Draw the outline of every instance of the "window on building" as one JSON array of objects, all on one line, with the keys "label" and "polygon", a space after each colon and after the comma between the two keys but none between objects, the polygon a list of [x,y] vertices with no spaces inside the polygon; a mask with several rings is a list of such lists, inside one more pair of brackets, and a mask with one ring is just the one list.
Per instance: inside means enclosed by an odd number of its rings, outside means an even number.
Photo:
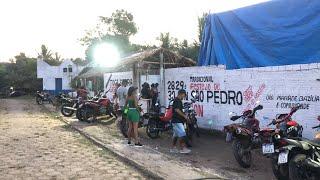
[{"label": "window on building", "polygon": [[69,67],[68,70],[70,72],[72,72],[72,67]]},{"label": "window on building", "polygon": [[68,69],[67,68],[63,68],[63,72],[67,72]]}]

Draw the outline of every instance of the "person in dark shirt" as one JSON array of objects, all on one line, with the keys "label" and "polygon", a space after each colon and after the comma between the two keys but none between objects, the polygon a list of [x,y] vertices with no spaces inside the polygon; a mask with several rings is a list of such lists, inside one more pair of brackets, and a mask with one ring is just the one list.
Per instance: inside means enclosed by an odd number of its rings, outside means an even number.
[{"label": "person in dark shirt", "polygon": [[[187,148],[186,149],[186,144],[185,142],[186,138],[186,134],[184,126],[184,122],[189,122],[189,120],[187,116],[183,113],[183,105],[182,101],[186,96],[186,91],[182,89],[178,91],[178,96],[175,98],[172,107],[173,105],[173,115],[172,120],[173,132],[173,139],[171,152],[179,152],[184,154],[192,152],[191,151],[191,150]],[[178,138],[180,146],[180,151],[177,149],[176,144],[176,139]]]}]

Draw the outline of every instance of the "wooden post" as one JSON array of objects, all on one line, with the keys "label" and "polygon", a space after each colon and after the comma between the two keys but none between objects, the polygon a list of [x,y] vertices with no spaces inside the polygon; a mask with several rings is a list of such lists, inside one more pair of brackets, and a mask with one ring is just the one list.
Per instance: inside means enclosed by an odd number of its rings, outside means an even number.
[{"label": "wooden post", "polygon": [[164,69],[164,59],[163,50],[161,50],[160,55],[160,80],[159,89],[160,93],[159,97],[160,103],[161,105],[165,105],[166,102],[165,97],[165,84]]}]

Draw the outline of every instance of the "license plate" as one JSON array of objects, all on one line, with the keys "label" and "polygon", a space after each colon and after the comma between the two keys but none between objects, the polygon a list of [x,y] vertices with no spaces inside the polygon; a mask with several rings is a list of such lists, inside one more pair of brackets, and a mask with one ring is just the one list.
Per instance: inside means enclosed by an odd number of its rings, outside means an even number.
[{"label": "license plate", "polygon": [[285,152],[281,152],[278,157],[278,164],[283,164],[288,162],[288,153],[290,152],[286,151],[283,151]]},{"label": "license plate", "polygon": [[269,143],[267,144],[263,144],[262,146],[262,150],[263,154],[267,154],[274,153],[274,144],[273,143]]}]

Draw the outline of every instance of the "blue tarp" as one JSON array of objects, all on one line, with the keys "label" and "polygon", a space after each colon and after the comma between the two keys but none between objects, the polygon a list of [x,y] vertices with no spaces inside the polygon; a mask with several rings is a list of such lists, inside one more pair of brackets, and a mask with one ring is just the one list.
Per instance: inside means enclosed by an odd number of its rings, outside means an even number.
[{"label": "blue tarp", "polygon": [[320,0],[276,0],[255,5],[231,11],[215,14],[211,14],[207,17],[201,44],[200,52],[198,62],[198,66],[217,65],[226,65],[227,69],[232,69],[256,67],[285,65],[294,64],[302,64],[320,62]]}]

